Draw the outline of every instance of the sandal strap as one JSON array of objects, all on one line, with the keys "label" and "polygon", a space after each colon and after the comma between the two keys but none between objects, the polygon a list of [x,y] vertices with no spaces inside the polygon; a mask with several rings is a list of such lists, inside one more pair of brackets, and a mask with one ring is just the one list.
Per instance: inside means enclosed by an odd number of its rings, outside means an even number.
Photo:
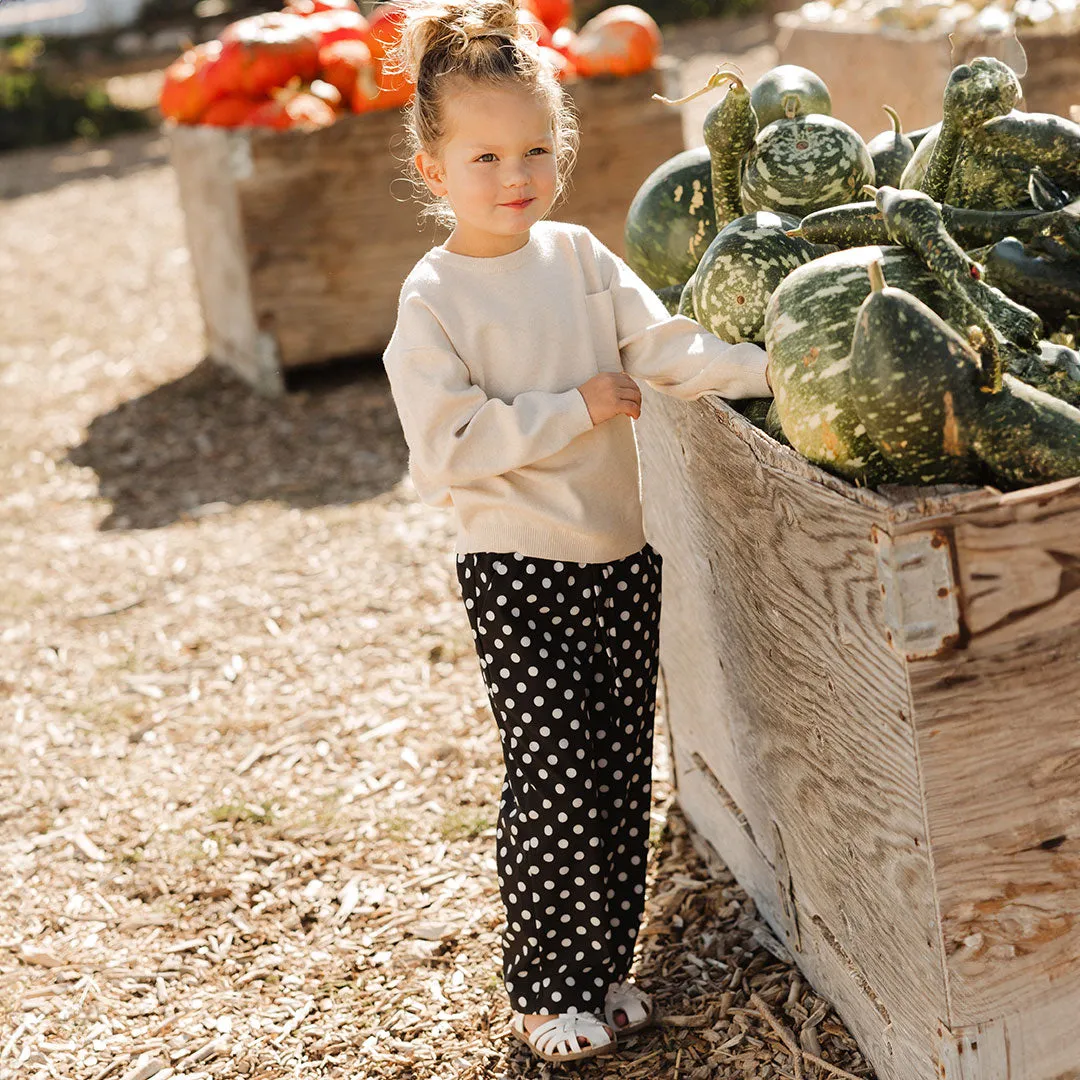
[{"label": "sandal strap", "polygon": [[529,1042],[544,1054],[579,1054],[584,1048],[580,1040],[586,1038],[590,1047],[596,1049],[613,1042],[608,1032],[598,1019],[590,1013],[561,1013],[553,1019],[545,1022],[527,1034]]},{"label": "sandal strap", "polygon": [[632,983],[624,982],[610,984],[605,999],[605,1016],[616,1031],[618,1027],[614,1023],[614,1014],[618,1009],[625,1013],[628,1025],[640,1023],[646,1020],[651,1015],[652,1003],[650,996]]}]

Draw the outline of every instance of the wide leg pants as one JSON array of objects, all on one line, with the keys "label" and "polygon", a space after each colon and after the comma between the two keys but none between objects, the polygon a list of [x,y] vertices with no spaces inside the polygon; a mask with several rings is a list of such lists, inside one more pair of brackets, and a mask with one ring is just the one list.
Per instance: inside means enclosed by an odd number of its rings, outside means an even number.
[{"label": "wide leg pants", "polygon": [[628,976],[643,908],[649,828],[653,725],[657,674],[662,558],[648,543],[640,552],[610,563],[566,563],[507,553],[458,554],[457,571],[493,713],[499,728],[506,771],[497,828],[497,873],[507,921],[504,937],[503,979],[515,1011],[545,1015],[574,1009],[601,1013],[607,986]]}]

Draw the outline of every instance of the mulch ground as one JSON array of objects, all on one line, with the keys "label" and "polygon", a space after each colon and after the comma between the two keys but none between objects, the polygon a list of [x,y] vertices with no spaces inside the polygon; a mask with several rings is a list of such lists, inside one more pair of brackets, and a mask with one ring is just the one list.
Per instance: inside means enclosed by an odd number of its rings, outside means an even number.
[{"label": "mulch ground", "polygon": [[[156,134],[9,156],[0,163],[0,417],[0,866],[0,1076],[31,1080],[194,1080],[207,1077],[506,1078],[551,1075],[510,1038],[499,973],[501,911],[495,885],[493,828],[501,773],[499,747],[454,577],[450,517],[418,503],[405,475],[406,453],[384,377],[374,364],[310,377],[284,400],[265,401],[206,360],[174,179]],[[636,971],[666,1016],[661,1026],[627,1040],[615,1057],[574,1070],[583,1078],[872,1076],[829,1004],[804,983],[728,871],[694,841],[674,802],[661,707],[647,916]]]}]

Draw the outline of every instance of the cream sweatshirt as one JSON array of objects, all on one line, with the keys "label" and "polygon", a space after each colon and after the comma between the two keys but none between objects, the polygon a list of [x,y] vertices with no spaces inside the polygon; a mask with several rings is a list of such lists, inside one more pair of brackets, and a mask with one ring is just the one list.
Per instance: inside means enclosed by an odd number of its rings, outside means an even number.
[{"label": "cream sweatshirt", "polygon": [[638,551],[644,543],[638,457],[632,419],[621,415],[595,426],[578,387],[601,371],[623,371],[665,393],[689,400],[714,391],[728,398],[771,396],[765,379],[766,353],[753,343],[727,344],[684,316],[670,316],[659,299],[629,267],[582,226],[544,220],[533,226],[526,246],[502,257],[471,257],[434,247],[412,269],[400,292],[397,323],[383,358],[409,450],[409,473],[423,502],[455,508],[458,552],[515,552],[539,558],[577,562],[609,562]]}]

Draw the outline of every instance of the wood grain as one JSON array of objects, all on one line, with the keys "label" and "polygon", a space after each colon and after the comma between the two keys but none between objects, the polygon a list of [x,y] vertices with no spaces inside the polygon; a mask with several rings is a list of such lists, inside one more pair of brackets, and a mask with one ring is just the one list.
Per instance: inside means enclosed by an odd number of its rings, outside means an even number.
[{"label": "wood grain", "polygon": [[[888,499],[839,483],[772,442],[722,403],[681,403],[648,390],[638,429],[643,458],[647,534],[665,557],[665,598],[661,645],[675,743],[699,754],[741,810],[770,870],[769,880],[745,883],[812,977],[817,977],[870,1053],[881,1076],[909,1079],[932,1065],[931,1040],[937,1017],[945,1012],[944,980],[904,662],[888,641],[872,529],[888,515]],[[778,902],[786,882],[793,897],[802,951]]]},{"label": "wood grain", "polygon": [[922,770],[950,978],[951,1022],[962,1025],[1021,1011],[1056,995],[1069,994],[1080,1005],[1080,484],[1071,482],[1002,498],[998,507],[972,512],[950,523],[961,589],[961,610],[969,638],[964,648],[911,665],[911,680]]},{"label": "wood grain", "polygon": [[1004,495],[988,488],[863,491],[831,477],[765,436],[716,397],[685,404],[647,390],[637,431],[642,458],[647,536],[666,558],[661,647],[680,795],[691,821],[730,865],[819,991],[831,998],[883,1080],[1078,1080],[1080,1076],[1080,680],[1080,478]]}]

